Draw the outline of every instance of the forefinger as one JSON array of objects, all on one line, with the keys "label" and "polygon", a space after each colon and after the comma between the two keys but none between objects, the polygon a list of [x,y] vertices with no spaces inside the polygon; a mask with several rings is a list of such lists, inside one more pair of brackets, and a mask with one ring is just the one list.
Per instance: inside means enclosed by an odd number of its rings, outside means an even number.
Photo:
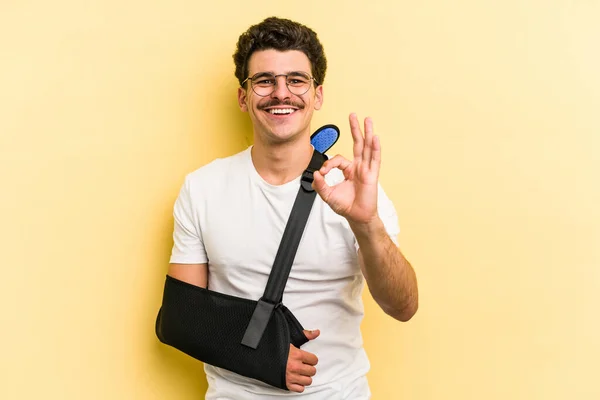
[{"label": "forefinger", "polygon": [[349,166],[351,165],[351,162],[340,155],[336,155],[336,156],[326,161],[325,162],[319,171],[323,176],[330,172],[333,168],[337,168],[343,171]]},{"label": "forefinger", "polygon": [[317,365],[318,361],[318,360],[317,356],[311,353],[301,350],[302,352],[302,359],[303,363],[314,366]]}]

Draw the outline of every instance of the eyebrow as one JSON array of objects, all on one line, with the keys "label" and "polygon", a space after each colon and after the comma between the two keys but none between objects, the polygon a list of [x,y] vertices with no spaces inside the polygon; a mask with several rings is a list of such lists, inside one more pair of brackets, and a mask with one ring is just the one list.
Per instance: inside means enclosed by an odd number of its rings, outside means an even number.
[{"label": "eyebrow", "polygon": [[251,79],[255,79],[265,77],[263,76],[275,75],[274,73],[270,72],[259,72],[251,76]]},{"label": "eyebrow", "polygon": [[[272,71],[262,71],[264,72],[259,72],[251,76],[252,79],[255,79],[270,75],[279,75]],[[310,75],[308,72],[293,70],[295,71],[289,71],[284,74],[291,75]]]}]

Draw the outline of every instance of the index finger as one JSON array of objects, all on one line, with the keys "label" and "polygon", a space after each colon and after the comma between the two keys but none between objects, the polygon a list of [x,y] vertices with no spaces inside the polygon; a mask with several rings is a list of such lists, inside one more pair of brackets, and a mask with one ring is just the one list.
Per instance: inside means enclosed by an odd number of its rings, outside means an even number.
[{"label": "index finger", "polygon": [[303,363],[314,366],[317,365],[318,361],[318,360],[317,356],[311,353],[301,350],[302,352],[302,359]]},{"label": "index finger", "polygon": [[342,156],[338,154],[334,157],[324,162],[324,163],[319,171],[324,177],[328,173],[334,168],[337,168],[343,171],[347,168],[353,163],[346,159]]}]

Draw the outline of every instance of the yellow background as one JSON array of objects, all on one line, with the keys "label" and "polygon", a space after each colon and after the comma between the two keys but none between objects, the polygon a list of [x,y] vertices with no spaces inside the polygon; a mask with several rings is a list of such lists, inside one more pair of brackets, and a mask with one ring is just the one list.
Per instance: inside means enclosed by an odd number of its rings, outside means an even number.
[{"label": "yellow background", "polygon": [[420,311],[406,324],[391,321],[365,295],[367,314],[362,330],[373,367],[369,377],[375,399],[448,400],[590,400],[600,398],[597,381],[600,356],[600,49],[600,3],[594,0],[378,1],[235,2],[108,0],[5,1],[0,2],[0,296],[0,399],[200,399],[206,384],[200,363],[158,343],[153,330],[171,245],[172,206],[185,174],[214,159],[246,148],[250,139],[248,117],[237,110],[232,55],[239,33],[270,14],[297,19],[316,29],[325,46],[329,62],[324,108],[316,114],[313,129],[328,122],[341,126],[343,137],[333,151],[351,155],[347,114],[372,115],[383,143],[382,183],[399,211],[402,249],[415,266],[420,283]]}]

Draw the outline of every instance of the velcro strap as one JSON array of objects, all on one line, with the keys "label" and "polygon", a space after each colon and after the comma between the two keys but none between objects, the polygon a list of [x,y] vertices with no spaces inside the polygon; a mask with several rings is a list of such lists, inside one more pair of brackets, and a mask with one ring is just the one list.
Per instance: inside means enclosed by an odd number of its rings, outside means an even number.
[{"label": "velcro strap", "polygon": [[276,305],[265,301],[261,298],[258,302],[255,308],[241,343],[253,349],[257,348],[260,341]]}]

